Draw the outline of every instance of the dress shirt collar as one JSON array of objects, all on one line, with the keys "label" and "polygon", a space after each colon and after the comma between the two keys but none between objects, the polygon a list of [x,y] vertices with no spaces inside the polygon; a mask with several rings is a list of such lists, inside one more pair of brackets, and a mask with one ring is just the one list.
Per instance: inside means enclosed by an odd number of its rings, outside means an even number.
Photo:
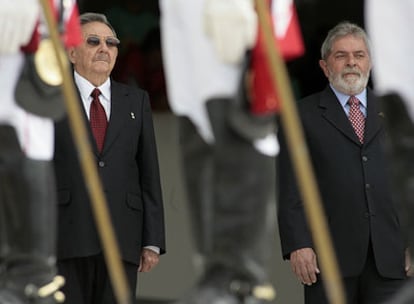
[{"label": "dress shirt collar", "polygon": [[[337,90],[331,85],[330,86],[331,88],[335,94],[342,107],[345,111],[348,116],[349,112],[349,107],[348,103],[347,103],[350,97],[351,96],[340,92]],[[363,112],[364,116],[366,116],[367,102],[367,89],[365,88],[362,92],[354,96],[358,98],[360,102],[361,111]]]},{"label": "dress shirt collar", "polygon": [[[85,112],[89,119],[90,106],[92,101],[91,93],[95,87],[86,79],[80,75],[74,70],[74,80],[79,90]],[[111,110],[111,88],[110,90],[111,84],[109,77],[102,85],[97,88],[101,91],[101,95],[99,99],[103,107],[104,107],[107,118],[109,121]]]},{"label": "dress shirt collar", "polygon": [[[74,79],[77,86],[79,90],[82,100],[88,100],[90,99],[90,95],[93,90],[96,87],[93,85],[86,79],[80,75],[75,71],[74,72]],[[109,101],[111,96],[110,93],[110,79],[108,78],[101,86],[97,87],[101,92],[101,93],[105,99]]]}]

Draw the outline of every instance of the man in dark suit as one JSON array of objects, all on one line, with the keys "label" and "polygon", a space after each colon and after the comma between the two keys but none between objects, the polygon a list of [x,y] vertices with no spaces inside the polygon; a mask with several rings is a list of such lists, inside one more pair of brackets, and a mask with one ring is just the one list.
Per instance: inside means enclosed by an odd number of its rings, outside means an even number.
[{"label": "man in dark suit", "polygon": [[[85,123],[90,124],[90,138],[97,167],[106,197],[109,210],[131,290],[135,290],[137,278],[137,271],[148,272],[159,262],[159,255],[165,252],[164,217],[156,146],[149,100],[146,92],[113,81],[110,77],[118,52],[119,41],[114,30],[103,14],[87,13],[80,16],[81,26],[84,41],[77,47],[69,49],[68,54],[74,68],[74,79],[78,89],[81,103],[85,111]],[[66,277],[67,282],[64,290],[69,304],[104,304],[115,303],[114,297],[102,253],[102,248],[92,214],[88,193],[79,164],[77,149],[73,143],[67,119],[56,124],[54,165],[56,170],[58,197],[58,268],[60,273]],[[98,104],[90,93],[99,89]],[[103,127],[106,131],[96,131],[96,127]]]},{"label": "man in dark suit", "polygon": [[[391,296],[403,284],[410,262],[405,259],[405,247],[395,203],[391,198],[388,167],[384,149],[385,135],[382,116],[377,99],[367,87],[371,66],[369,42],[365,32],[355,24],[344,22],[334,27],[328,34],[322,46],[320,65],[330,84],[326,89],[299,101],[298,106],[307,142],[329,227],[345,288],[348,303],[355,304],[380,303]],[[315,248],[305,216],[301,198],[293,174],[283,132],[280,133],[281,149],[279,160],[279,187],[280,191],[278,215],[283,256],[290,261],[293,272],[305,286],[305,304],[318,304],[327,303],[323,285],[323,276],[318,267],[318,254]]]}]

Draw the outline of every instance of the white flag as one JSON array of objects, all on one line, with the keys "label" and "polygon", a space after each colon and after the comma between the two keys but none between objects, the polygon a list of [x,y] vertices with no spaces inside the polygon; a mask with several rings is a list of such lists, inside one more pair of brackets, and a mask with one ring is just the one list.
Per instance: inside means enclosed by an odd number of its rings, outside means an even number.
[{"label": "white flag", "polygon": [[373,77],[374,87],[378,94],[382,95],[394,92],[399,94],[403,99],[406,104],[411,119],[414,121],[414,48],[413,29],[414,7],[414,1],[410,0],[400,0],[396,1],[384,0],[366,0],[365,15],[367,30],[372,42]]}]

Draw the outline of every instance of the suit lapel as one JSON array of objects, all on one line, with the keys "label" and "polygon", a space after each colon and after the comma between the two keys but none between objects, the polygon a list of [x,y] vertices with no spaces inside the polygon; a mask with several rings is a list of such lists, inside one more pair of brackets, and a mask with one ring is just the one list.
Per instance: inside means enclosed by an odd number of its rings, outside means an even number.
[{"label": "suit lapel", "polygon": [[367,92],[367,101],[368,105],[367,110],[367,117],[365,127],[365,133],[364,137],[365,137],[364,143],[367,144],[373,139],[380,130],[381,129],[380,116],[380,111],[378,98],[374,95],[372,91],[368,89]]},{"label": "suit lapel", "polygon": [[[323,111],[323,116],[333,125],[352,141],[360,145],[360,143],[351,125],[347,116],[332,90],[328,87],[321,95],[320,106]],[[367,114],[365,126],[364,143],[366,145],[373,139],[380,129],[378,101],[377,99],[370,89],[367,89]]]},{"label": "suit lapel", "polygon": [[354,142],[360,146],[359,140],[352,127],[346,114],[336,96],[329,86],[322,92],[319,105],[322,111],[322,116],[332,124],[336,128],[347,137]]},{"label": "suit lapel", "polygon": [[111,113],[102,153],[103,154],[107,151],[117,136],[126,120],[129,118],[129,114],[128,109],[129,109],[127,100],[129,95],[128,91],[118,86],[116,82],[111,82]]}]

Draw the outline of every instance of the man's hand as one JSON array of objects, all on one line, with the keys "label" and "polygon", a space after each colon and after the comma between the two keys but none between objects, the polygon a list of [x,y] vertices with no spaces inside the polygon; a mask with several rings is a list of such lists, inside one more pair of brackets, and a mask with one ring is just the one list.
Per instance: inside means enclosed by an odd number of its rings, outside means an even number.
[{"label": "man's hand", "polygon": [[159,262],[159,254],[150,249],[146,248],[143,248],[142,253],[140,259],[140,264],[138,268],[139,273],[140,272],[148,272],[152,270],[152,268],[156,266]]},{"label": "man's hand", "polygon": [[312,248],[303,248],[292,252],[290,256],[290,262],[292,270],[297,277],[302,283],[307,285],[311,285],[317,281],[316,275],[320,273],[317,263],[316,255]]}]

